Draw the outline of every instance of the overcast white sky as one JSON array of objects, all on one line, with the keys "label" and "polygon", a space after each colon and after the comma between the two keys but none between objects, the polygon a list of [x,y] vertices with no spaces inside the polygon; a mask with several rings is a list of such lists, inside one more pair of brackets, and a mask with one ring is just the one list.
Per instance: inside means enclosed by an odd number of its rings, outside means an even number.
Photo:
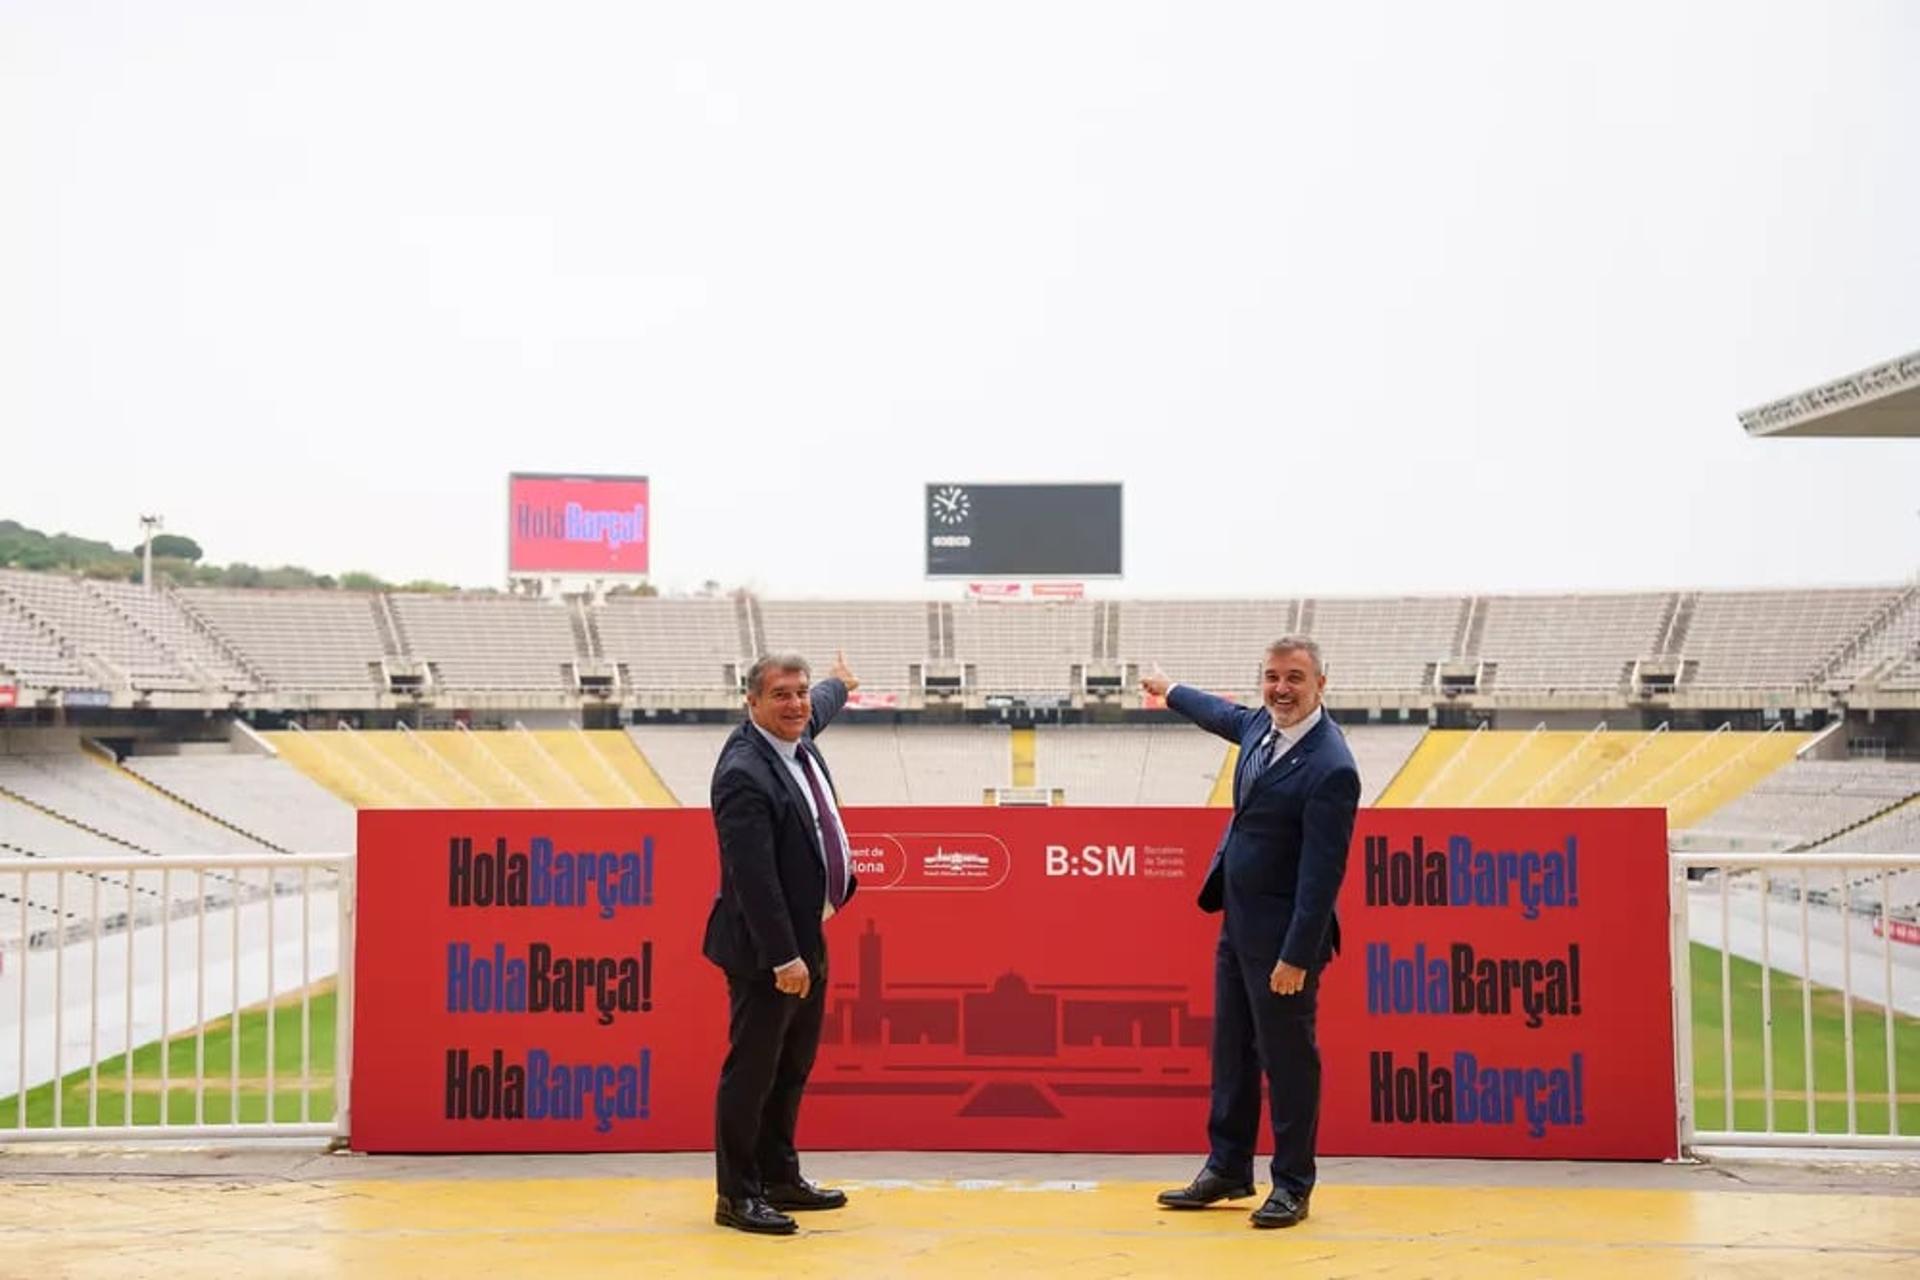
[{"label": "overcast white sky", "polygon": [[1920,566],[1920,441],[1749,441],[1735,412],[1920,345],[1920,3],[1294,4],[967,3],[548,4],[0,1],[0,516],[131,545],[151,510],[213,558],[497,585],[505,573],[505,476],[511,470],[640,473],[654,478],[654,576],[668,590],[714,578],[785,595],[952,595],[921,578],[921,485],[929,480],[1124,480],[1128,594],[1349,593],[1898,581]]}]

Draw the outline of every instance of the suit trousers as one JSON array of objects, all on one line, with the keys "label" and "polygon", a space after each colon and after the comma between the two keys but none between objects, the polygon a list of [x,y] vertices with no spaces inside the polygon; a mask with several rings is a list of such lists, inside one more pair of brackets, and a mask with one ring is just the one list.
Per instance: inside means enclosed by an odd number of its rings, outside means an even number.
[{"label": "suit trousers", "polygon": [[1260,1086],[1264,1074],[1274,1145],[1271,1173],[1274,1187],[1302,1197],[1312,1190],[1316,1175],[1315,1148],[1322,1072],[1315,1035],[1319,971],[1311,969],[1300,993],[1279,997],[1270,990],[1271,963],[1244,956],[1231,945],[1223,928],[1217,947],[1211,1071],[1208,1166],[1220,1175],[1251,1182],[1260,1111]]},{"label": "suit trousers", "polygon": [[727,974],[729,998],[729,1050],[721,1069],[716,1102],[716,1177],[718,1194],[729,1199],[762,1195],[766,1186],[794,1182],[801,1175],[794,1136],[804,1087],[815,1060],[821,1032],[827,989],[825,954],[808,960],[812,975],[810,991],[804,999],[778,992],[770,970]]}]

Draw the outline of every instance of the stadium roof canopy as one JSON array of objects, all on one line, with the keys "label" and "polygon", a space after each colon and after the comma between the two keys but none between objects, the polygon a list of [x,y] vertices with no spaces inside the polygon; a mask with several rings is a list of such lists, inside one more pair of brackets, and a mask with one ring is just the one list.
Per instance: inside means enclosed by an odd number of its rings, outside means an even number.
[{"label": "stadium roof canopy", "polygon": [[1920,352],[1916,352],[1741,413],[1739,419],[1749,436],[1834,437],[1878,438],[1897,437],[1920,437]]}]

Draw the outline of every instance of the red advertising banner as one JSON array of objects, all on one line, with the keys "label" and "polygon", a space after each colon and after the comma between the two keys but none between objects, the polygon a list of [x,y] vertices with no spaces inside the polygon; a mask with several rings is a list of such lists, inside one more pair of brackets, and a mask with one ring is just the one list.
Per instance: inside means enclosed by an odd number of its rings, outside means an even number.
[{"label": "red advertising banner", "polygon": [[1914,922],[1901,920],[1884,921],[1878,917],[1874,917],[1872,929],[1875,936],[1889,936],[1887,929],[1890,922],[1892,940],[1899,943],[1914,945],[1920,945],[1920,925]]},{"label": "red advertising banner", "polygon": [[11,684],[0,684],[0,707],[12,707],[17,704],[18,694],[18,686]]},{"label": "red advertising banner", "polygon": [[576,476],[515,473],[509,477],[509,572],[638,575],[648,573],[650,537],[648,478],[640,477]]},{"label": "red advertising banner", "polygon": [[[1227,814],[1210,809],[849,809],[860,891],[831,923],[826,1026],[802,1117],[801,1142],[812,1149],[938,1149],[1197,1152],[1204,1148],[1216,917],[1192,902]],[[718,873],[707,811],[367,811],[360,815],[352,1145],[364,1151],[699,1150],[711,1147],[713,1092],[726,1038],[724,980],[700,955],[700,937]],[[1325,1079],[1320,1149],[1329,1154],[1659,1159],[1676,1153],[1664,815],[1642,810],[1363,811],[1340,904],[1345,949],[1325,974],[1319,1022]]]}]

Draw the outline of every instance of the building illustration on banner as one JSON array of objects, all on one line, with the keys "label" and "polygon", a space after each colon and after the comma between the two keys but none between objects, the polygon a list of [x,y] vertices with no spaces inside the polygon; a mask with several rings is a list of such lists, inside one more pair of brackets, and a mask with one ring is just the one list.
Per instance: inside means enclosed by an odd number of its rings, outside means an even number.
[{"label": "building illustration on banner", "polygon": [[883,935],[871,919],[858,938],[858,964],[854,981],[834,984],[820,1041],[832,1067],[832,1079],[816,1078],[813,1090],[830,1094],[888,1096],[905,1092],[954,1098],[960,1115],[985,1118],[1061,1118],[1060,1104],[1073,1098],[1204,1098],[1212,1016],[1194,1013],[1186,986],[1174,982],[1044,983],[1012,970],[987,980],[889,980]]}]

